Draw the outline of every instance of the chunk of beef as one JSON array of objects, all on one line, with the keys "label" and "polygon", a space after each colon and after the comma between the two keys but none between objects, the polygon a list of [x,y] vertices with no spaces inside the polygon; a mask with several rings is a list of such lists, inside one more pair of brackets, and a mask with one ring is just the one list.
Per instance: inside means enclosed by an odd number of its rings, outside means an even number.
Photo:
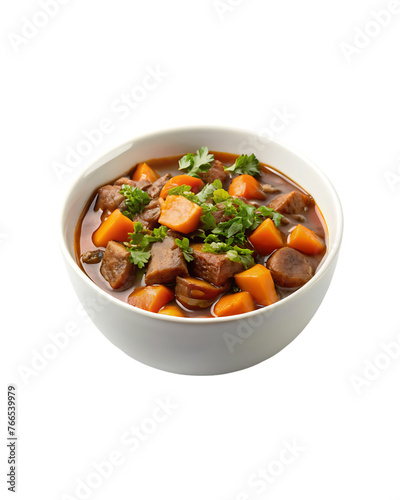
[{"label": "chunk of beef", "polygon": [[230,177],[230,173],[225,171],[224,166],[219,160],[215,160],[211,165],[210,169],[206,172],[199,174],[200,178],[206,183],[211,183],[218,179],[224,184]]},{"label": "chunk of beef", "polygon": [[278,212],[284,214],[299,214],[305,210],[312,202],[312,198],[298,191],[292,191],[292,192],[279,196],[271,201],[267,206]]},{"label": "chunk of beef", "polygon": [[[147,188],[151,186],[151,182],[150,184],[147,180],[144,180],[134,181],[126,177],[123,177],[114,182],[114,186],[118,186],[121,189],[123,185],[128,185],[132,187],[133,188],[135,187],[144,191],[146,191]],[[121,212],[127,210],[126,202],[125,201],[125,197],[117,207]]]},{"label": "chunk of beef", "polygon": [[[218,210],[211,212],[215,220],[217,225],[223,222],[225,222],[235,217],[235,215],[234,214],[228,215],[225,214],[225,206],[223,203],[219,203],[214,206],[218,209]],[[255,207],[257,208],[261,205],[259,204],[254,202],[250,202],[246,199],[241,197],[232,197],[234,198],[242,201],[249,205],[257,206]],[[233,202],[233,204],[237,209],[239,206],[237,203]]]},{"label": "chunk of beef", "polygon": [[280,192],[280,189],[276,187],[269,184],[264,184],[261,186],[264,193],[268,194]]},{"label": "chunk of beef", "polygon": [[214,206],[218,209],[218,210],[211,212],[214,218],[217,225],[223,222],[225,222],[229,220],[235,216],[233,215],[226,215],[225,212],[225,205],[222,203],[220,203]]},{"label": "chunk of beef", "polygon": [[214,217],[216,224],[217,225],[222,224],[220,223],[226,222],[232,218],[232,216],[229,216],[225,214],[225,210],[223,209],[222,209],[215,211],[211,212],[213,217]]},{"label": "chunk of beef", "polygon": [[145,282],[147,285],[175,283],[177,276],[183,276],[188,275],[187,266],[181,248],[176,245],[175,241],[177,234],[171,231],[164,240],[160,242],[156,242],[152,245],[151,252],[151,257],[145,277]]},{"label": "chunk of beef", "polygon": [[132,187],[136,187],[137,186],[137,182],[132,180],[127,177],[123,177],[118,179],[114,182],[114,185],[119,186],[128,185]]},{"label": "chunk of beef", "polygon": [[220,294],[226,292],[230,286],[228,282],[225,286],[221,287],[216,286],[206,281],[191,277],[180,277],[178,276],[176,280],[175,294],[180,303],[189,309],[196,310],[208,307],[211,305]]},{"label": "chunk of beef", "polygon": [[82,262],[86,263],[87,264],[94,264],[99,263],[102,259],[104,255],[104,251],[100,250],[95,250],[93,251],[89,251],[82,254],[81,258]]},{"label": "chunk of beef", "polygon": [[123,184],[128,185],[132,187],[136,187],[139,189],[146,191],[146,189],[150,187],[151,183],[146,180],[143,179],[138,181],[133,181],[133,180],[126,177],[122,177],[114,182],[114,185],[120,186],[125,185]]},{"label": "chunk of beef", "polygon": [[172,177],[171,174],[166,174],[165,176],[161,177],[154,182],[152,184],[147,190],[147,192],[151,198],[158,198],[160,194],[162,189],[169,179]]},{"label": "chunk of beef", "polygon": [[95,210],[100,209],[104,211],[109,211],[111,212],[118,208],[118,206],[122,203],[124,199],[124,195],[120,193],[121,186],[113,185],[106,185],[98,189],[98,197],[96,203]]},{"label": "chunk of beef", "polygon": [[123,244],[113,241],[109,241],[106,248],[101,266],[100,271],[103,276],[109,283],[112,288],[120,290],[124,290],[130,287],[133,283],[135,276],[136,269],[129,259],[129,253]]},{"label": "chunk of beef", "polygon": [[244,270],[244,266],[239,262],[231,261],[225,253],[219,254],[215,254],[202,251],[203,244],[192,244],[194,261],[193,259],[192,269],[193,274],[217,286],[225,285],[228,279],[233,277],[236,274]]},{"label": "chunk of beef", "polygon": [[153,230],[158,224],[158,219],[161,213],[161,207],[158,199],[153,199],[145,208],[142,213],[138,214],[132,218],[134,222],[140,222],[143,226],[143,228]]},{"label": "chunk of beef", "polygon": [[284,226],[290,224],[290,220],[287,217],[283,216],[282,215],[280,222],[282,226]]},{"label": "chunk of beef", "polygon": [[292,217],[293,219],[302,223],[306,222],[306,217],[300,214],[293,214]]},{"label": "chunk of beef", "polygon": [[274,252],[267,262],[267,267],[271,272],[274,282],[281,287],[290,288],[299,288],[312,278],[312,268],[306,257],[298,251],[288,247],[284,247]]}]

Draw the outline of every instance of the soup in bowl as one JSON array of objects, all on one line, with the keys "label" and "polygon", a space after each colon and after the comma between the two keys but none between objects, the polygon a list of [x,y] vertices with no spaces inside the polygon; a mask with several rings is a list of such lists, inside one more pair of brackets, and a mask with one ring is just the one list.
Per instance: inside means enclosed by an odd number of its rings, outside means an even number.
[{"label": "soup in bowl", "polygon": [[[192,374],[218,374],[249,367],[275,354],[293,340],[304,328],[318,308],[328,287],[336,264],[342,233],[342,211],[336,192],[324,174],[307,159],[276,142],[261,138],[251,132],[219,127],[194,127],[157,132],[134,140],[116,149],[83,172],[66,197],[61,222],[61,243],[69,274],[79,298],[95,324],[108,339],[132,357],[149,365],[173,372]],[[256,144],[255,148],[245,151],[247,144]]]}]

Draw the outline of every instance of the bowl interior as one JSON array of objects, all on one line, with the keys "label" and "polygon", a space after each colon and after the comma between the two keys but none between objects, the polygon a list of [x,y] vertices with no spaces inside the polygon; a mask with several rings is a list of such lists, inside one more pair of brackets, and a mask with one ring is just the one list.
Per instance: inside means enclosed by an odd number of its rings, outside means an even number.
[{"label": "bowl interior", "polygon": [[[75,262],[74,249],[74,232],[76,223],[92,192],[98,187],[116,178],[133,167],[138,162],[153,158],[181,155],[197,150],[200,146],[206,146],[211,150],[240,154],[253,152],[262,163],[266,163],[291,179],[313,196],[323,215],[328,229],[328,247],[326,256],[317,274],[322,272],[324,267],[333,259],[339,247],[342,233],[342,214],[340,202],[332,185],[323,173],[309,160],[278,142],[257,136],[257,134],[241,130],[215,127],[195,127],[156,132],[131,141],[117,148],[88,167],[79,177],[71,188],[66,198],[62,215],[61,239],[65,255],[73,267],[86,278]],[[255,147],[248,146],[255,143]]]}]

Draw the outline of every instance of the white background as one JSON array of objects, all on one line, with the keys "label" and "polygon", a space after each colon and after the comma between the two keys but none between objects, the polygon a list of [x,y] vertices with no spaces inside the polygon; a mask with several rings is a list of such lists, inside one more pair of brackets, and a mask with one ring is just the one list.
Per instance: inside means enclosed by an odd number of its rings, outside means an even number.
[{"label": "white background", "polygon": [[[25,500],[89,498],[204,500],[303,499],[400,499],[399,471],[400,417],[399,341],[399,183],[400,77],[399,66],[400,2],[355,0],[350,2],[231,0],[221,1],[219,12],[211,0],[199,2],[176,0],[66,2],[47,22],[39,1],[2,2],[1,8],[1,113],[2,141],[0,214],[1,310],[1,496],[6,491],[6,389],[11,382],[18,386],[18,496]],[[278,109],[292,116],[274,136],[306,154],[322,168],[334,184],[342,200],[346,225],[340,260],[330,290],[315,317],[301,335],[277,356],[248,370],[224,376],[194,377],[165,373],[135,362],[113,346],[78,311],[78,302],[63,267],[57,240],[58,215],[65,191],[83,168],[112,147],[143,133],[172,126],[211,124],[236,126],[259,132],[268,128]],[[73,148],[105,118],[115,125],[70,172],[56,176],[55,162],[66,164],[67,147]],[[124,118],[113,107],[122,95],[143,82],[149,67],[165,73],[158,85]],[[70,328],[79,328],[79,334],[40,368],[26,374],[49,343],[51,335]],[[152,426],[152,414],[160,399],[175,405],[164,422]],[[148,431],[133,449],[121,440],[131,428],[143,425]],[[110,455],[121,458],[105,479],[95,475],[95,464],[109,460]],[[397,14],[379,14],[386,27],[376,24],[373,13],[395,6]],[[26,27],[31,20],[45,25],[36,31]],[[270,481],[254,478],[263,469]],[[392,346],[392,358],[385,353],[383,344]],[[296,452],[282,452],[290,443]],[[89,480],[91,490],[81,486]]]}]

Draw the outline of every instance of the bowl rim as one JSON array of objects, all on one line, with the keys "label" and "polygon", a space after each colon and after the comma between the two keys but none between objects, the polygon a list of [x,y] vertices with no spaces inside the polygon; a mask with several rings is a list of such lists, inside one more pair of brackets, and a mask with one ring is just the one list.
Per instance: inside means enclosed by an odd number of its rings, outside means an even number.
[{"label": "bowl rim", "polygon": [[[332,183],[323,171],[305,155],[280,140],[266,138],[269,143],[274,143],[303,160],[318,175],[329,190],[337,218],[337,233],[334,241],[329,241],[328,253],[322,261],[315,275],[303,286],[288,296],[271,305],[249,312],[227,317],[195,318],[170,316],[144,310],[130,305],[108,293],[91,280],[80,268],[68,249],[66,240],[65,225],[68,208],[67,202],[75,190],[87,173],[101,168],[104,164],[116,158],[133,147],[135,142],[154,139],[164,134],[180,134],[184,132],[209,131],[214,130],[218,132],[242,134],[248,136],[257,135],[257,132],[241,128],[213,125],[192,125],[156,130],[133,138],[120,144],[104,153],[82,169],[63,195],[59,220],[58,233],[59,242],[64,259],[79,278],[85,282],[95,293],[99,294],[105,299],[124,309],[130,314],[138,314],[148,318],[148,319],[178,323],[185,325],[202,324],[225,323],[249,319],[255,316],[265,314],[272,315],[275,310],[283,307],[291,301],[304,294],[321,280],[335,260],[340,248],[343,234],[343,211],[339,197]],[[284,172],[272,166],[276,170],[286,176]],[[329,228],[326,224],[328,232],[329,239]]]}]

